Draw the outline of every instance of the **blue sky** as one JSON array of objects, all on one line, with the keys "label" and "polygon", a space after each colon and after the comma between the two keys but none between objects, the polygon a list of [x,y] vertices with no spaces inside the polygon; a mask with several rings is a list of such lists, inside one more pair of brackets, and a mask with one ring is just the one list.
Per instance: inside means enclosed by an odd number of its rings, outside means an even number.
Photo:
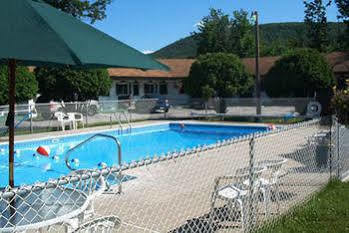
[{"label": "blue sky", "polygon": [[[94,26],[121,41],[141,51],[155,51],[177,40],[185,37],[195,30],[195,24],[199,22],[204,16],[208,15],[210,7],[222,9],[226,13],[240,9],[244,9],[249,11],[258,10],[260,14],[260,19],[261,23],[283,22],[298,22],[303,21],[304,11],[303,0],[116,0],[107,8],[107,18],[101,22],[97,22]],[[328,8],[328,21],[336,21],[337,12],[335,7]]]}]

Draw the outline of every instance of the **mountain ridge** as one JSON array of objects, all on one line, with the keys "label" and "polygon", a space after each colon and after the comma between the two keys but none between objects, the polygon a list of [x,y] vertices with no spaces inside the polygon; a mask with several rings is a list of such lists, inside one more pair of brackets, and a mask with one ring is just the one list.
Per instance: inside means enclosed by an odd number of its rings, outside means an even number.
[{"label": "mountain ridge", "polygon": [[[275,43],[277,43],[285,45],[293,42],[295,43],[304,41],[306,38],[306,28],[304,22],[284,22],[280,23],[275,23],[261,24],[260,29],[261,43],[265,45],[269,45]],[[191,35],[180,39],[158,50],[151,54],[152,57],[157,58],[171,59],[172,58],[195,58],[198,46],[195,39],[195,35]],[[329,22],[328,25],[330,41],[333,40],[340,33],[345,30],[345,25],[342,23],[333,22]]]}]

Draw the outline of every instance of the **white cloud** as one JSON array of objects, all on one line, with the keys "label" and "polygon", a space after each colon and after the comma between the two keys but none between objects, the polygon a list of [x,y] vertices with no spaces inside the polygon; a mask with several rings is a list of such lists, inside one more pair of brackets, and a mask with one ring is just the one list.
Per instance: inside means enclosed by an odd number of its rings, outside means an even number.
[{"label": "white cloud", "polygon": [[141,51],[145,54],[150,54],[154,52],[155,51],[149,50],[143,50],[145,51]]}]

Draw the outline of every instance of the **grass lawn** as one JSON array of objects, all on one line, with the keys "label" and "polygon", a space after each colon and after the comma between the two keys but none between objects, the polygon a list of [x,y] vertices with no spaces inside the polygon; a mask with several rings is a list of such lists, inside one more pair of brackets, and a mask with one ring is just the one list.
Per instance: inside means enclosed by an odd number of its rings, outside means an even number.
[{"label": "grass lawn", "polygon": [[343,183],[339,181],[332,181],[320,192],[305,204],[295,208],[292,214],[281,217],[276,224],[270,225],[266,225],[259,230],[258,233],[270,232],[275,233],[294,233],[299,232],[303,233],[307,232],[312,233],[342,233],[349,232],[349,183]]}]

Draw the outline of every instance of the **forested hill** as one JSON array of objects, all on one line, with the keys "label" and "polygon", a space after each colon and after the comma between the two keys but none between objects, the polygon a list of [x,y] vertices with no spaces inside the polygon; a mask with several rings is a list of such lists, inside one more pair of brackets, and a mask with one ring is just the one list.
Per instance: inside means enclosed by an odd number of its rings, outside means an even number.
[{"label": "forested hill", "polygon": [[[261,41],[262,47],[274,46],[296,46],[303,43],[306,37],[306,31],[304,23],[289,22],[291,23],[276,23],[266,24],[260,25]],[[153,53],[152,56],[156,58],[191,58],[196,57],[197,43],[193,35],[179,40]],[[344,24],[338,23],[328,23],[330,40],[335,40],[339,32],[343,31],[345,27]],[[279,54],[271,54],[274,55],[281,55]]]}]

